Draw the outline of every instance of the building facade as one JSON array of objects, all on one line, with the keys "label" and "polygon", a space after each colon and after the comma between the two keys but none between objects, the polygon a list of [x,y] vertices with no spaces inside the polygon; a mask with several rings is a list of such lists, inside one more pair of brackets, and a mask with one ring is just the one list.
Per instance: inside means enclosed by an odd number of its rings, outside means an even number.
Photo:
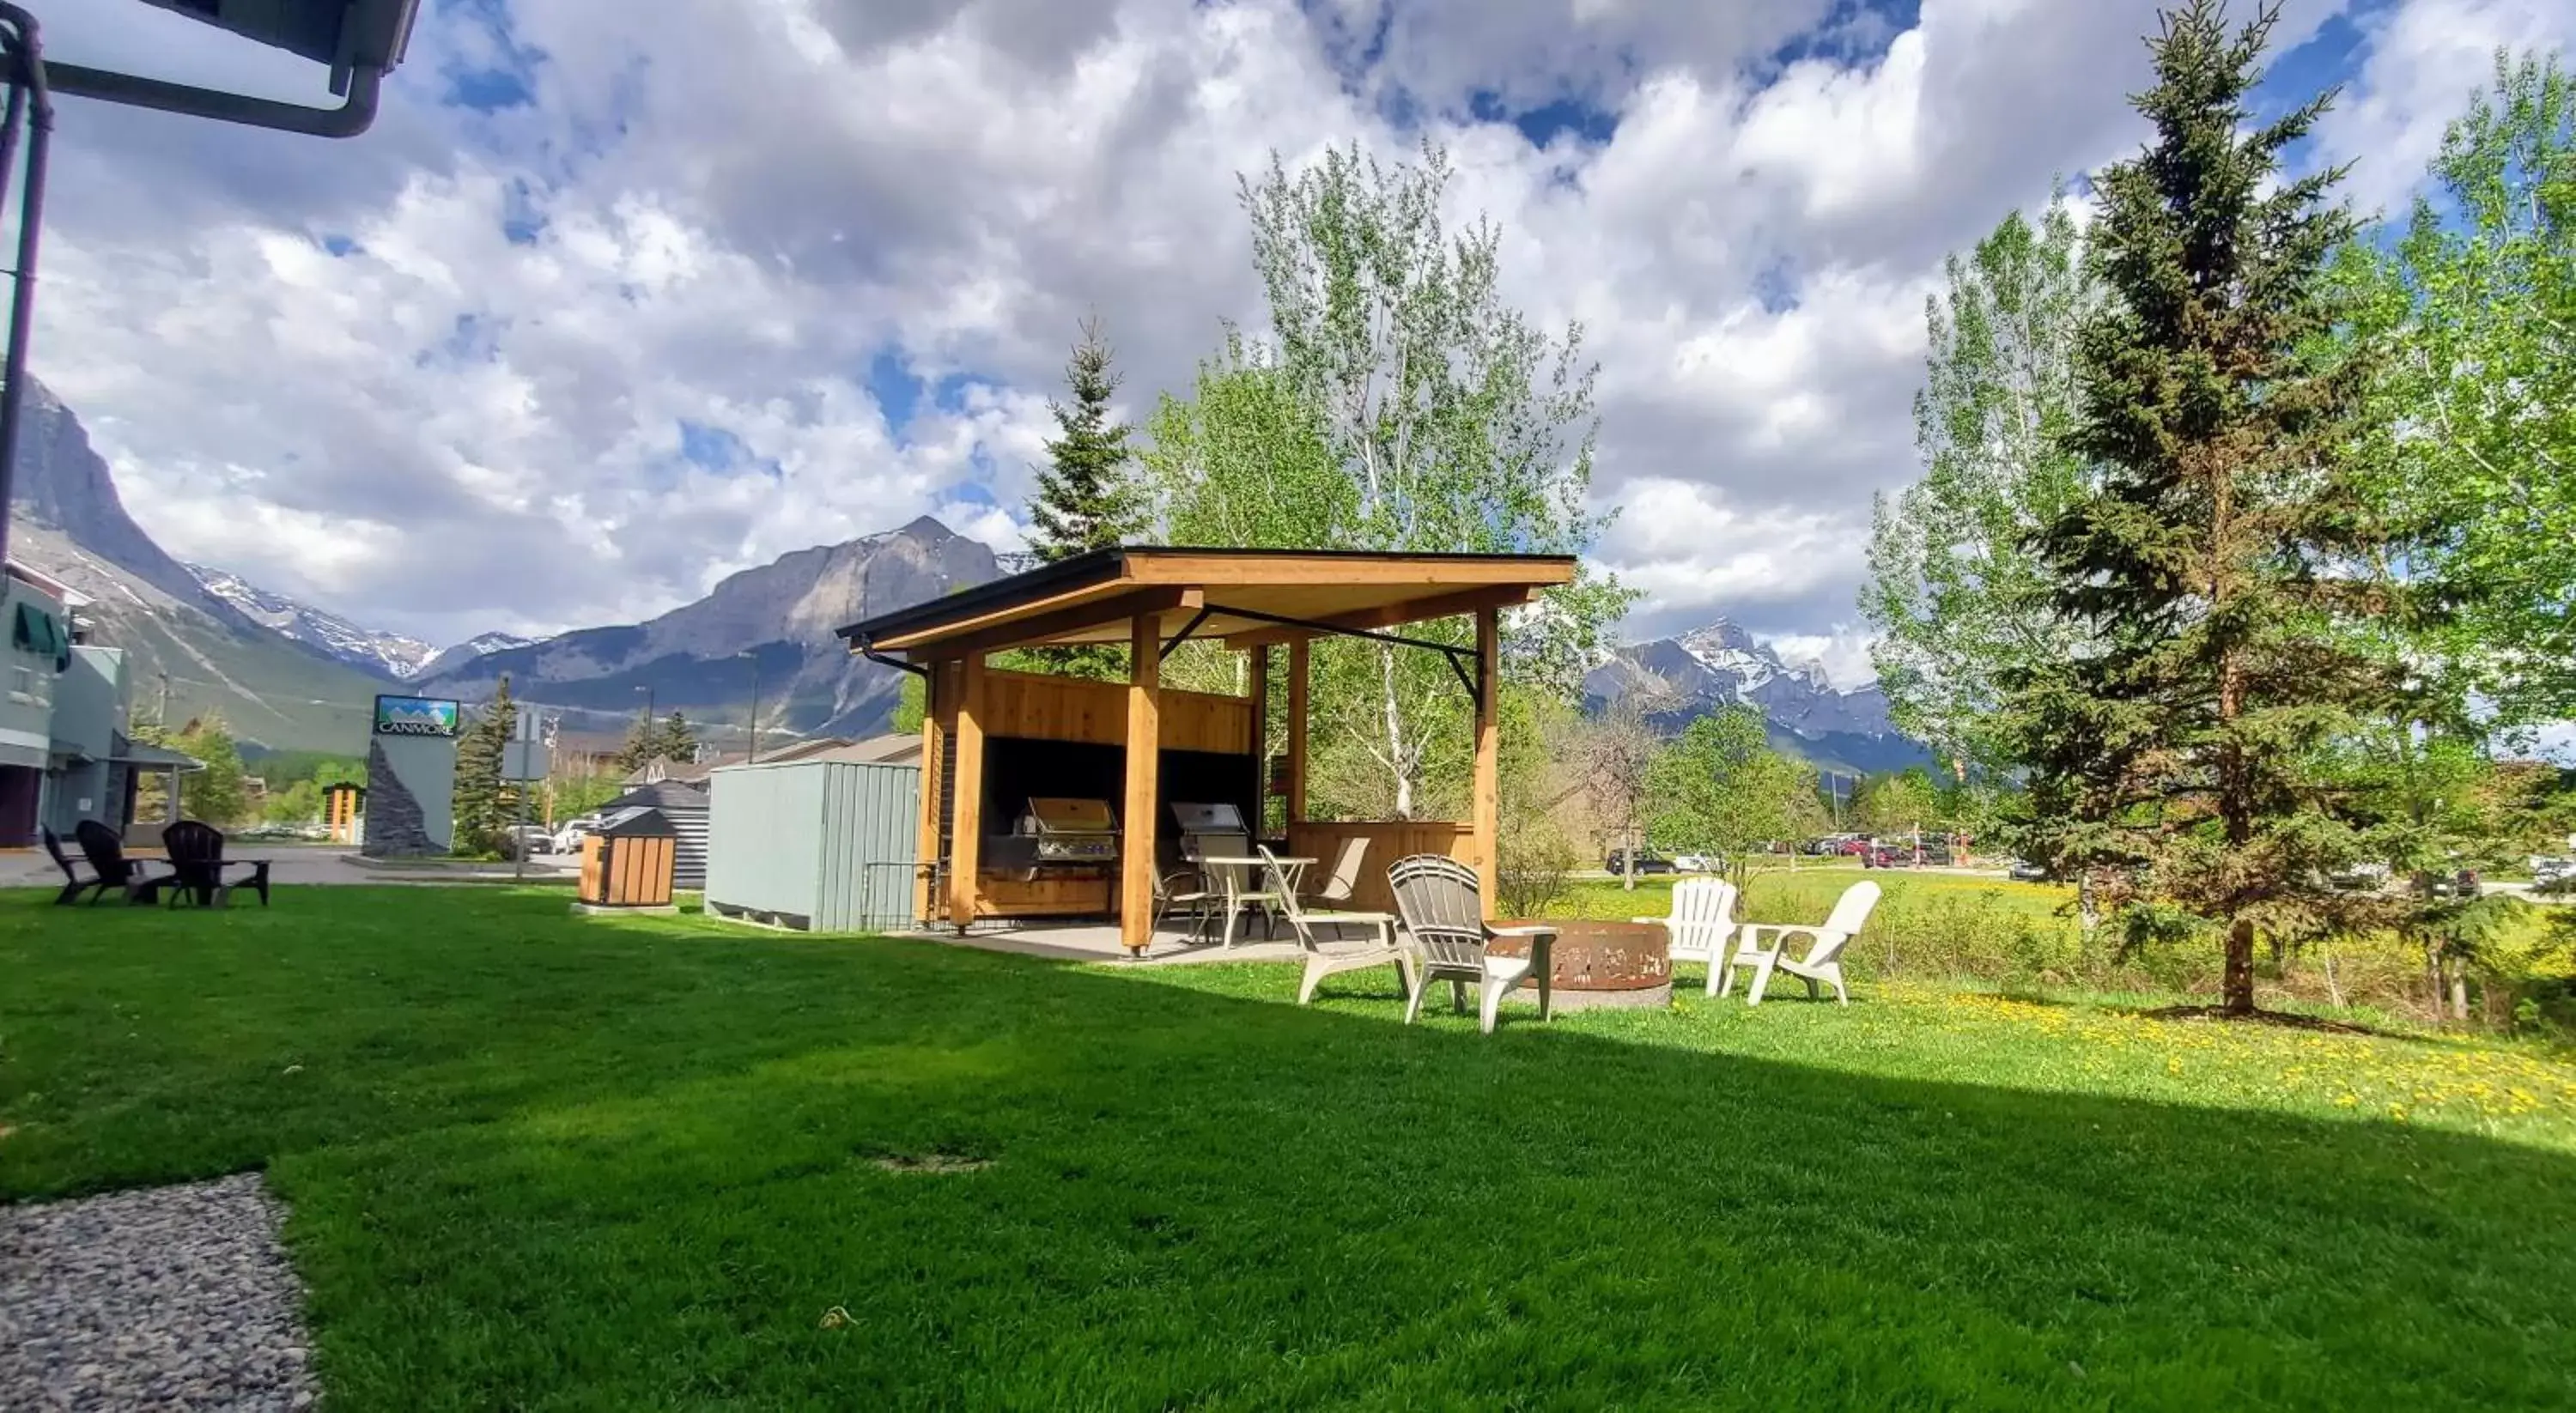
[{"label": "building facade", "polygon": [[46,827],[67,838],[82,820],[96,819],[122,830],[130,823],[140,775],[154,771],[177,773],[195,764],[180,755],[130,741],[128,666],[124,651],[86,642],[77,615],[85,600],[67,585],[13,561],[0,576],[0,623],[7,631],[5,652],[0,652],[0,848],[32,846]]}]

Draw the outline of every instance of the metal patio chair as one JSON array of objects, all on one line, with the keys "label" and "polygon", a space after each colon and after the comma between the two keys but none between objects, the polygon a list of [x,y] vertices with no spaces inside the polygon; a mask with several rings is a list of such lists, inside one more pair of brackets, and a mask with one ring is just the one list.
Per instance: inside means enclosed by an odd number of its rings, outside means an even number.
[{"label": "metal patio chair", "polygon": [[[1395,915],[1382,912],[1305,908],[1286,884],[1285,872],[1266,845],[1259,848],[1273,890],[1280,898],[1280,915],[1286,919],[1306,958],[1297,1002],[1309,1004],[1322,978],[1344,972],[1394,964],[1408,999],[1416,989],[1411,954],[1397,942]],[[1366,943],[1328,946],[1316,939],[1316,928],[1367,928],[1371,935]]]}]

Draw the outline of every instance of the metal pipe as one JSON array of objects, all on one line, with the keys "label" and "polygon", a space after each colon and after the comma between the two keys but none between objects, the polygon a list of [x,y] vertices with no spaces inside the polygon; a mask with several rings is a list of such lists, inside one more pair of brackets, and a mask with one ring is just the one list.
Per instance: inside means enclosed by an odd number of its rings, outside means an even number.
[{"label": "metal pipe", "polygon": [[[6,42],[12,91],[9,112],[12,134],[23,91],[29,131],[20,213],[19,242],[5,359],[0,368],[0,459],[0,562],[5,562],[9,517],[26,380],[26,362],[31,323],[52,115],[37,23],[29,13],[14,4],[0,3],[0,23],[13,29]],[[7,167],[0,167],[0,187],[5,187]]]},{"label": "metal pipe", "polygon": [[239,123],[314,136],[337,138],[353,137],[368,130],[377,112],[382,76],[376,69],[359,67],[350,74],[344,103],[337,109],[324,109],[76,65],[51,65],[53,88],[61,93],[185,115]]}]

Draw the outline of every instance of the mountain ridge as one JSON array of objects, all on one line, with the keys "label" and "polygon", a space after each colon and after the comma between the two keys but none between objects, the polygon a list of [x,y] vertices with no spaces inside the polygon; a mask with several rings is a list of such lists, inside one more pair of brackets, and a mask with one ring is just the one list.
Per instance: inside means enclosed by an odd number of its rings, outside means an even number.
[{"label": "mountain ridge", "polygon": [[323,652],[361,671],[396,680],[415,674],[438,650],[430,643],[401,634],[364,628],[345,617],[259,587],[233,572],[189,561],[181,562],[204,590],[275,633]]},{"label": "mountain ridge", "polygon": [[1695,629],[1622,647],[1585,676],[1587,705],[1597,710],[1641,689],[1654,694],[1647,718],[1660,729],[1677,733],[1691,721],[1734,704],[1761,710],[1774,746],[1825,769],[1866,774],[1930,763],[1930,754],[1895,728],[1884,692],[1875,681],[1848,689],[1837,688],[1821,664],[1810,660],[1794,666],[1735,622],[1721,617]]},{"label": "mountain ridge", "polygon": [[641,622],[576,629],[421,673],[415,688],[469,699],[491,693],[505,673],[519,699],[612,719],[633,714],[649,700],[653,710],[740,720],[747,716],[756,672],[764,718],[801,731],[855,734],[883,728],[900,693],[898,672],[851,655],[834,631],[851,622],[999,577],[994,551],[925,515],[903,526],[835,544],[808,547],[729,575],[702,597]]},{"label": "mountain ridge", "polygon": [[109,470],[69,407],[31,376],[11,507],[10,556],[68,584],[90,601],[80,610],[101,643],[128,652],[127,680],[137,709],[149,702],[174,720],[219,713],[245,743],[270,747],[363,752],[380,679],[271,629],[213,593],[130,518]]}]

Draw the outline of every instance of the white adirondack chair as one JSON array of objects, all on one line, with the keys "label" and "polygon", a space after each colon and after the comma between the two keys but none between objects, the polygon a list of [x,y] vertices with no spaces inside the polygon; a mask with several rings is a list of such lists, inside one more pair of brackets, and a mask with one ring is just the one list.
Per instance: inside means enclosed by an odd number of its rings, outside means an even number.
[{"label": "white adirondack chair", "polygon": [[1404,1020],[1409,1025],[1417,1016],[1431,981],[1450,980],[1454,1007],[1463,1010],[1463,985],[1473,981],[1480,989],[1480,1031],[1492,1033],[1501,999],[1524,983],[1536,979],[1542,1020],[1549,1018],[1550,1000],[1546,963],[1553,940],[1552,930],[1530,928],[1531,954],[1523,957],[1494,956],[1486,948],[1494,933],[1483,924],[1477,874],[1465,865],[1441,855],[1415,855],[1400,860],[1389,869],[1389,879],[1404,925],[1416,953],[1416,972]]},{"label": "white adirondack chair", "polygon": [[1662,923],[1668,934],[1670,960],[1703,962],[1707,969],[1706,994],[1712,997],[1721,994],[1721,979],[1727,975],[1729,955],[1736,931],[1732,915],[1738,892],[1732,883],[1716,878],[1693,878],[1677,883],[1673,889],[1671,914],[1662,918],[1642,917],[1631,920],[1638,923]]},{"label": "white adirondack chair", "polygon": [[[1285,882],[1284,871],[1266,845],[1258,849],[1279,900],[1280,914],[1288,921],[1306,958],[1297,1003],[1309,1004],[1321,980],[1330,975],[1394,964],[1409,998],[1415,989],[1411,954],[1397,944],[1393,913],[1304,908]],[[1315,929],[1366,928],[1371,934],[1366,942],[1324,946],[1315,935]]]},{"label": "white adirondack chair", "polygon": [[[1867,921],[1882,891],[1876,882],[1855,883],[1841,895],[1824,924],[1742,924],[1739,944],[1728,970],[1728,982],[1716,993],[1723,996],[1736,970],[1751,970],[1747,996],[1748,1005],[1759,1005],[1775,968],[1805,981],[1811,998],[1817,997],[1819,982],[1832,985],[1839,1003],[1848,1006],[1848,994],[1838,956]],[[1805,932],[1815,940],[1803,959],[1790,960],[1781,955],[1788,934]],[[1773,939],[1767,949],[1761,945],[1765,933]]]}]

